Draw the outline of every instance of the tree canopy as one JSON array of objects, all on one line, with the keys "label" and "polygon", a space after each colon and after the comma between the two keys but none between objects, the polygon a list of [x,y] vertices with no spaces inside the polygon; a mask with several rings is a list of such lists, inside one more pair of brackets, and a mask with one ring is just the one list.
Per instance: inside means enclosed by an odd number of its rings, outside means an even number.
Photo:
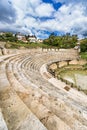
[{"label": "tree canopy", "polygon": [[53,33],[51,33],[49,37],[49,38],[44,40],[44,44],[47,44],[58,47],[59,48],[71,48],[75,47],[76,44],[78,39],[77,35],[71,35],[68,33],[64,34],[66,35],[61,36],[57,36]]},{"label": "tree canopy", "polygon": [[7,41],[14,42],[15,41],[16,43],[17,39],[15,36],[15,34],[14,36],[11,32],[7,32],[2,35],[0,35],[0,41]]},{"label": "tree canopy", "polygon": [[81,39],[80,44],[81,52],[87,52],[87,38],[86,38],[82,40]]}]

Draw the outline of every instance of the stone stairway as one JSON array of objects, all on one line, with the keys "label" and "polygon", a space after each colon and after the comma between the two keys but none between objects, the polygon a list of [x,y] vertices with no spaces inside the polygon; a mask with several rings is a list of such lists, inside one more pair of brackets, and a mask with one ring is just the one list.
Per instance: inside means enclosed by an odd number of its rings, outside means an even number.
[{"label": "stone stairway", "polygon": [[[65,90],[64,87],[67,84],[61,83],[56,79],[54,79],[51,75],[47,77],[46,73],[47,73],[48,73],[45,67],[46,72],[44,71],[43,67],[42,67],[45,64],[49,64],[47,63],[52,62],[64,60],[71,60],[77,58],[77,55],[73,53],[75,52],[73,51],[67,51],[63,52],[42,52],[44,53],[39,52],[35,53],[29,52],[21,54],[6,56],[1,58],[0,63],[0,116],[0,130],[48,130],[87,130],[87,96],[84,94],[72,88],[68,91]],[[45,77],[40,73],[41,66],[42,68],[42,73],[44,73],[45,72]]]},{"label": "stone stairway", "polygon": [[[2,114],[0,110],[1,115],[0,113],[1,122],[0,127],[1,129],[0,130],[6,129],[11,130],[37,130],[35,129],[40,130],[48,130],[43,125],[38,119],[31,111],[23,102],[19,97],[16,92],[17,91],[13,91],[16,89],[13,89],[8,79],[8,75],[6,71],[7,62],[9,62],[9,59],[8,61],[4,61],[3,63],[3,60],[0,64],[0,105],[2,112]],[[16,80],[14,80],[13,84],[19,85],[20,84],[16,84]],[[14,76],[13,78],[15,79]],[[2,115],[3,112],[3,117]],[[3,121],[3,125],[2,123]]]}]

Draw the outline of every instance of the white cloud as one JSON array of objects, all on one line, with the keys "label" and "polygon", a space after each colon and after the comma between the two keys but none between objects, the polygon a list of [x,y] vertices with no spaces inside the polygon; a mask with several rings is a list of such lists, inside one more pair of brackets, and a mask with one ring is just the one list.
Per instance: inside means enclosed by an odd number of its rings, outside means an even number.
[{"label": "white cloud", "polygon": [[[6,24],[2,23],[0,23],[0,29],[8,29],[16,31],[19,31],[25,33],[30,33],[30,34],[34,33],[39,37],[45,37],[49,35],[46,32],[46,31],[53,32],[53,31],[64,32],[64,33],[68,32],[80,34],[85,34],[83,33],[87,32],[86,25],[87,27],[87,16],[86,12],[87,8],[86,0],[82,1],[83,0],[79,0],[79,3],[78,0],[72,1],[74,0],[52,0],[55,2],[66,2],[57,10],[55,10],[52,4],[53,3],[46,4],[48,3],[45,3],[41,0],[25,0],[23,3],[22,0],[9,0],[12,2],[12,6],[14,6],[17,15],[15,23],[12,23],[11,25],[7,23]],[[4,4],[6,2],[7,0],[4,0]],[[44,18],[48,17],[47,18],[47,19]]]},{"label": "white cloud", "polygon": [[41,4],[37,7],[36,7],[35,11],[37,16],[42,17],[48,17],[52,16],[52,15],[54,11],[54,9],[52,5],[50,4],[43,3]]},{"label": "white cloud", "polygon": [[[55,19],[57,19],[61,30],[59,31],[63,30],[62,31],[68,32],[72,31],[73,28],[73,32],[77,27],[78,29],[78,26],[81,28],[83,28],[83,26],[86,22],[84,21],[87,21],[87,16],[85,16],[85,7],[81,5],[83,4],[81,4],[75,5],[71,4],[67,5],[63,5],[58,11],[55,15]],[[75,26],[76,24],[77,26]]]},{"label": "white cloud", "polygon": [[[77,5],[73,6],[72,5],[72,4],[67,5],[69,6],[65,5],[63,5],[59,10],[55,12],[54,17],[55,17],[54,19],[50,19],[40,23],[39,25],[41,29],[42,27],[43,31],[45,29],[51,31],[57,31],[66,32],[64,33],[69,32],[76,33],[76,30],[79,28],[81,28],[81,30],[84,30],[87,23],[87,18],[84,14],[84,7],[80,5],[82,4],[78,4],[78,7]],[[78,30],[77,33],[79,33],[78,31],[80,30]]]},{"label": "white cloud", "polygon": [[[27,32],[30,32],[31,29],[31,33],[35,33],[37,34],[38,35],[40,36],[40,33],[42,34],[42,32],[43,31],[39,31],[40,32],[38,33],[35,32],[39,32],[37,31],[39,30],[43,30],[47,29],[43,26],[46,26],[43,24],[42,26],[42,21],[39,19],[45,17],[50,17],[48,18],[52,17],[52,16],[55,11],[52,5],[53,4],[47,4],[43,2],[41,1],[43,0],[25,0],[24,4],[23,6],[23,2],[20,1],[22,0],[19,0],[17,3],[17,0],[13,0],[14,7],[16,8],[18,16],[18,20],[17,18],[15,25],[16,28],[16,25],[20,25],[22,28],[20,29],[23,29],[22,25],[23,26],[27,25],[26,26],[28,27],[24,29],[24,33],[26,29]],[[47,37],[47,34],[46,35]]]}]

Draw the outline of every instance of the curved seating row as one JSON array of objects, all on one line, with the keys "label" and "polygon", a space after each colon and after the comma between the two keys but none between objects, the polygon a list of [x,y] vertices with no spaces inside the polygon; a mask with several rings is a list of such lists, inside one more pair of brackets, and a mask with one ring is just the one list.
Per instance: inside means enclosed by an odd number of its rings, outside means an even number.
[{"label": "curved seating row", "polygon": [[[8,58],[3,62],[1,60],[0,69],[0,79],[3,79],[1,83],[0,92],[1,96],[0,101],[0,106],[2,110],[3,115],[9,130],[28,130],[26,129],[33,130],[61,130],[59,129],[66,130],[87,130],[87,120],[86,113],[82,114],[84,113],[82,112],[87,112],[87,100],[83,100],[87,98],[84,94],[83,94],[72,89],[69,90],[71,91],[67,91],[63,88],[66,84],[60,82],[60,81],[53,79],[53,77],[47,75],[47,71],[44,71],[43,66],[43,64],[56,61],[75,59],[76,57],[77,56],[72,53],[71,57],[69,54],[71,52],[63,52],[65,53],[57,52],[52,52],[34,53],[29,52],[29,53],[15,55]],[[42,68],[45,79],[42,74],[41,76],[40,70]],[[4,99],[6,94],[7,99]],[[55,83],[56,82],[59,84],[55,85]],[[14,119],[14,124],[13,122]]]}]

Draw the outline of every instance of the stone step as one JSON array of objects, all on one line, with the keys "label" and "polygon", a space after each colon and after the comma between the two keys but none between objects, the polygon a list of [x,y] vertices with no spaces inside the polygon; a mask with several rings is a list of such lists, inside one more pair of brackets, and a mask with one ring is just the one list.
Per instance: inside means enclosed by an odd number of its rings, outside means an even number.
[{"label": "stone step", "polygon": [[2,113],[1,108],[0,110],[0,130],[8,130],[7,126]]},{"label": "stone step", "polygon": [[[38,129],[36,130],[48,130],[44,126],[31,111],[26,106],[22,101],[17,95],[10,85],[8,80],[6,76],[5,65],[7,64],[3,63],[0,66],[0,75],[1,73],[0,78],[1,78],[0,83],[1,87],[0,85],[0,104],[4,117],[5,120],[8,128],[10,130],[25,130],[23,129],[27,130],[30,129],[34,130]],[[1,128],[2,127],[5,127],[6,130],[6,128],[4,121],[3,119],[2,121],[2,115],[0,115],[1,119],[0,121],[3,123],[3,126],[1,124]],[[3,76],[2,74],[1,72],[3,72]],[[6,85],[7,83],[7,87]]]},{"label": "stone step", "polygon": [[[80,92],[76,97],[76,99],[72,97],[74,92],[75,96],[77,94],[73,91],[67,92],[60,88],[53,85],[47,81],[41,76],[40,71],[40,67],[45,63],[53,62],[58,61],[69,59],[73,59],[77,56],[72,52],[71,51],[72,55],[69,55],[70,52],[59,52],[53,53],[55,52],[38,53],[40,54],[36,53],[31,54],[30,52],[28,53],[26,52],[25,54],[21,54],[10,57],[6,60],[0,63],[0,68],[1,66],[0,73],[1,82],[0,80],[1,85],[0,90],[0,104],[4,118],[9,130],[47,130],[45,129],[54,130],[61,130],[59,129],[66,130],[87,130],[87,122],[83,116],[78,110],[86,108],[86,105],[84,105],[83,96],[82,97],[81,102],[79,101],[80,97]],[[81,105],[82,100],[83,102]]]},{"label": "stone step", "polygon": [[43,125],[31,111],[26,106],[17,95],[16,93],[11,90],[10,89],[7,93],[7,91],[1,94],[5,95],[4,96],[4,100],[2,95],[0,103],[0,105],[2,109],[2,110],[6,123],[9,130],[20,130],[24,129],[26,130],[28,129],[37,130],[35,129],[40,130],[47,130]]},{"label": "stone step", "polygon": [[[29,103],[32,102],[34,103],[34,106],[31,107],[30,105],[29,107],[27,103],[26,105],[28,106],[28,108],[32,109],[31,110],[39,119],[49,130],[51,129],[50,126],[52,123],[53,122],[57,123],[56,124],[56,127],[54,124],[52,128],[54,130],[60,129],[59,121],[63,126],[62,129],[67,130],[65,129],[69,129],[70,130],[69,126],[66,125],[66,124],[53,114],[51,113],[53,112],[51,112],[44,106],[37,101],[38,102],[37,107],[38,105],[38,110],[37,108],[38,113],[34,111],[35,105],[35,99],[34,102],[32,98],[32,101],[30,97],[28,100],[30,101],[28,101]],[[16,79],[15,81],[12,75],[12,68],[10,68],[12,66],[8,67],[7,66],[7,71],[9,68],[8,74],[8,79],[10,76],[10,79],[9,79],[11,83],[12,85],[13,83],[12,87],[14,87],[15,91],[16,90],[20,97],[20,92],[23,87],[22,88],[21,86],[19,91],[16,89],[15,89],[14,84],[15,82],[16,84]],[[42,121],[43,118],[44,118],[49,117],[48,121],[49,120],[50,120],[50,117],[52,121],[53,120],[52,122],[49,121],[47,122]],[[46,110],[42,112],[39,108],[41,108],[42,110]],[[23,91],[22,93],[24,93]],[[27,92],[26,94],[28,94]],[[39,112],[39,116],[38,114]]]},{"label": "stone step", "polygon": [[[46,97],[46,95],[44,96],[36,97],[38,98],[37,102],[40,101],[40,97],[45,97],[42,99],[46,99],[42,101],[45,105],[46,106],[58,116],[65,122],[69,125],[70,125],[70,123],[71,122],[67,121],[72,119],[71,124],[71,127],[74,127],[74,129],[77,129],[76,126],[72,126],[74,123],[75,122],[76,124],[76,121],[78,125],[78,129],[80,127],[81,129],[82,124],[71,116],[70,117],[70,113],[71,112],[73,112],[71,111],[70,110],[69,108],[66,109],[67,111],[68,113],[64,112],[64,111],[61,107],[62,105],[60,101],[60,109],[58,106],[58,105],[56,107],[55,102],[54,99],[52,103],[52,97],[50,102]],[[20,73],[18,73],[20,68],[20,65],[19,67],[16,63],[14,66],[16,65],[15,70],[16,74],[17,78],[16,76],[17,80],[19,80],[20,84],[21,82],[24,87],[25,85],[25,89],[28,84],[25,84],[29,81],[27,79],[26,82],[24,82],[26,75],[24,77],[20,77],[24,74]],[[33,93],[34,96],[34,98],[37,92],[37,90],[33,91],[35,90],[32,91],[30,88],[30,85],[28,90],[31,90],[28,92]],[[33,99],[31,101],[31,96],[29,101],[29,97],[28,100],[27,100],[29,104]],[[56,100],[56,104],[58,104],[59,104],[57,101]],[[49,107],[49,102],[51,105]],[[67,116],[69,116],[68,120],[67,117]],[[22,72],[22,71],[23,70],[19,71]],[[55,107],[51,107],[54,106],[55,106]],[[46,102],[47,100],[48,102]],[[63,108],[65,109],[65,107]],[[57,110],[58,108],[58,112]],[[14,71],[14,68],[13,69]],[[68,111],[70,111],[70,112],[69,112]],[[63,114],[60,114],[61,113]]]},{"label": "stone step", "polygon": [[10,85],[7,78],[5,66],[7,64],[3,61],[1,62],[0,63],[0,94],[1,92],[1,91],[6,90],[10,87]]}]

